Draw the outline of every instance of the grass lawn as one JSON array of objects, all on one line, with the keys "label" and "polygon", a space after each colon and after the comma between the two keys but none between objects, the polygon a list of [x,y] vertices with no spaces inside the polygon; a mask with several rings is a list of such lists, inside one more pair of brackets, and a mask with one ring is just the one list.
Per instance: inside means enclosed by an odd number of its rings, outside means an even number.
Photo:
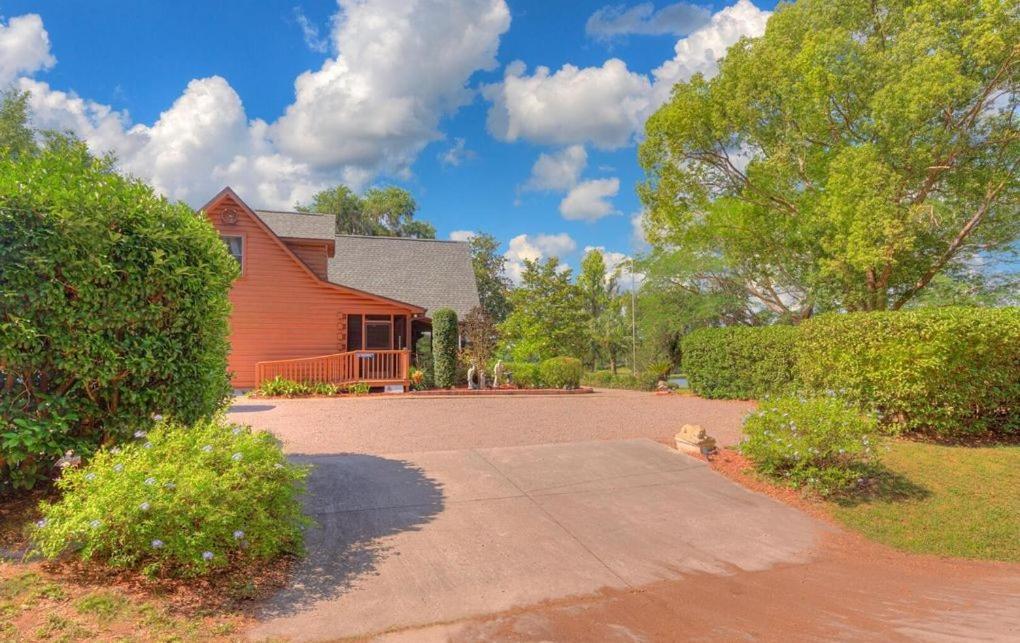
[{"label": "grass lawn", "polygon": [[960,557],[1020,562],[1020,446],[969,447],[936,445],[896,440],[881,460],[891,474],[870,497],[843,504],[829,503],[832,515],[840,522],[875,540],[911,552]]}]

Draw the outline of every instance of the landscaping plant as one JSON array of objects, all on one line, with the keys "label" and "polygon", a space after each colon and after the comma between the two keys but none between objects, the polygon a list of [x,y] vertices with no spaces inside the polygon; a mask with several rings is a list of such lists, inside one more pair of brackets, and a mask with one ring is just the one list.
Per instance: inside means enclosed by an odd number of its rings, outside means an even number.
[{"label": "landscaping plant", "polygon": [[456,313],[450,308],[440,308],[433,313],[432,325],[433,329],[433,337],[432,341],[435,385],[439,388],[452,388],[456,382],[456,376],[458,349],[458,321]]},{"label": "landscaping plant", "polygon": [[418,340],[415,345],[415,353],[417,366],[422,373],[422,388],[429,389],[435,385],[434,378],[434,364],[432,346],[432,337],[428,334],[424,334]]},{"label": "landscaping plant", "polygon": [[765,400],[757,411],[750,414],[744,422],[744,437],[739,450],[753,462],[757,472],[795,487],[807,487],[823,495],[840,494],[864,483],[870,475],[876,447],[877,420],[834,396],[813,397],[809,398],[788,396]]},{"label": "landscaping plant", "polygon": [[885,429],[891,432],[908,431],[948,437],[993,433],[1004,435],[1020,433],[1020,308],[965,308],[948,307],[897,312],[823,315],[805,322],[801,327],[795,367],[803,385],[813,391],[833,390],[860,407],[879,412]]},{"label": "landscaping plant", "polygon": [[761,327],[738,326],[695,330],[682,339],[682,372],[687,376],[690,388],[700,396],[710,398],[753,399],[780,393],[794,382],[795,346],[798,334],[798,327],[784,325]]},{"label": "landscaping plant", "polygon": [[150,424],[152,413],[163,413],[189,423],[211,415],[230,393],[227,371],[229,290],[239,268],[206,218],[182,203],[170,203],[142,182],[117,175],[111,159],[93,157],[83,142],[51,135],[43,147],[12,156],[0,155],[0,451],[0,491],[30,487],[53,474],[53,462],[69,449],[86,457],[101,445],[117,443]]},{"label": "landscaping plant", "polygon": [[545,360],[539,364],[538,370],[539,378],[543,386],[550,388],[564,388],[573,389],[578,387],[583,373],[583,367],[580,360],[572,357],[561,356]]},{"label": "landscaping plant", "polygon": [[542,382],[539,371],[539,364],[526,362],[509,362],[504,365],[505,370],[509,375],[510,381],[516,386],[520,388],[541,388]]},{"label": "landscaping plant", "polygon": [[139,430],[134,441],[122,446],[99,450],[85,467],[66,469],[56,483],[62,497],[57,502],[41,504],[43,517],[32,531],[33,542],[44,556],[51,559],[69,551],[82,559],[100,561],[113,566],[140,570],[147,575],[190,577],[205,574],[217,569],[300,550],[302,529],[310,523],[303,515],[298,500],[308,470],[289,463],[271,434],[228,423],[218,417],[188,426],[162,420],[147,434]]}]

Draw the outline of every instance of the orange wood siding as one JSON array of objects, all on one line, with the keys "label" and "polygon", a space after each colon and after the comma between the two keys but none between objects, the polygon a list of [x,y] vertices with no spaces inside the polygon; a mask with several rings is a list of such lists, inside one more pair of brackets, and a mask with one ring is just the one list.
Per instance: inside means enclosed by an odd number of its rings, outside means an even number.
[{"label": "orange wood siding", "polygon": [[315,273],[319,278],[324,280],[328,279],[327,273],[328,257],[328,247],[324,242],[311,240],[292,239],[288,238],[283,240],[287,247]]},{"label": "orange wood siding", "polygon": [[317,356],[345,351],[347,346],[339,346],[338,323],[343,313],[377,314],[408,314],[408,307],[331,285],[316,278],[288,251],[281,241],[256,220],[249,210],[227,191],[206,207],[206,216],[222,235],[240,235],[244,237],[243,274],[234,284],[230,297],[233,307],[230,321],[231,339],[229,367],[233,374],[232,385],[241,388],[255,385],[255,362]]}]

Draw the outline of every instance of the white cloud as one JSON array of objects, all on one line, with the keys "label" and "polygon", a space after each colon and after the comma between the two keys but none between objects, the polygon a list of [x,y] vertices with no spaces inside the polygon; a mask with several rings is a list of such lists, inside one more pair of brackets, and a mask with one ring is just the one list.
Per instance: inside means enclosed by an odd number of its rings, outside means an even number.
[{"label": "white cloud", "polygon": [[475,231],[463,230],[454,230],[449,235],[450,240],[466,242],[478,235]]},{"label": "white cloud", "polygon": [[605,41],[628,35],[685,35],[709,22],[711,13],[708,9],[683,2],[667,5],[656,11],[652,2],[646,2],[629,8],[624,5],[610,5],[602,7],[590,16],[586,24],[586,33],[598,40]]},{"label": "white cloud", "polygon": [[718,67],[718,60],[725,56],[726,49],[744,36],[757,37],[763,34],[771,12],[760,10],[748,0],[740,0],[712,15],[709,23],[676,43],[674,57],[653,71],[654,83],[654,105],[660,105],[668,99],[674,84],[688,79],[699,72],[707,76],[714,75]]},{"label": "white cloud", "polygon": [[537,261],[550,257],[560,257],[575,250],[577,246],[575,241],[566,233],[557,234],[541,234],[533,235],[521,234],[511,239],[504,255],[507,260],[506,270],[507,274],[514,283],[520,283],[525,260]]},{"label": "white cloud", "polygon": [[31,104],[35,126],[72,130],[98,152],[114,152],[122,169],[148,181],[166,195],[198,206],[228,183],[256,206],[285,208],[306,200],[318,189],[341,181],[358,190],[380,174],[409,177],[410,166],[427,143],[441,137],[438,127],[441,118],[462,106],[472,94],[465,85],[476,70],[493,68],[500,35],[509,28],[510,16],[504,0],[341,0],[331,39],[336,55],[325,62],[320,70],[302,73],[295,81],[295,101],[275,123],[247,117],[240,96],[219,76],[192,80],[179,98],[152,124],[133,124],[128,114],[69,92],[59,91],[26,75],[53,65],[48,36],[38,15],[21,16],[0,27],[0,74],[17,74],[19,88],[32,91]]},{"label": "white cloud", "polygon": [[452,145],[438,155],[438,158],[443,165],[456,167],[467,161],[476,157],[476,153],[466,147],[466,142],[464,138],[456,137]]},{"label": "white cloud", "polygon": [[21,74],[30,74],[50,68],[57,62],[50,50],[50,41],[40,16],[36,14],[27,14],[10,18],[5,26],[0,18],[0,85],[5,86]]},{"label": "white cloud", "polygon": [[533,165],[530,177],[523,187],[527,190],[565,191],[576,185],[587,163],[587,153],[582,145],[572,145],[552,154],[542,153]]},{"label": "white cloud", "polygon": [[593,250],[599,251],[603,256],[606,268],[606,276],[607,280],[613,277],[615,273],[620,290],[629,292],[633,288],[639,288],[646,276],[640,272],[632,272],[632,257],[624,253],[608,250],[603,246],[585,246],[584,255]]},{"label": "white cloud", "polygon": [[299,7],[294,7],[294,13],[295,19],[298,25],[301,29],[306,46],[312,51],[318,53],[326,53],[329,49],[329,39],[321,37],[318,27],[306,17]]},{"label": "white cloud", "polygon": [[563,145],[588,142],[600,148],[611,149],[626,145],[647,111],[651,86],[647,76],[629,71],[623,61],[615,58],[606,61],[601,67],[579,68],[569,64],[552,74],[548,67],[538,67],[533,74],[527,76],[524,64],[517,62],[508,66],[503,82],[485,86],[482,93],[492,104],[487,116],[487,126],[492,135],[504,141],[528,140],[535,143]]},{"label": "white cloud", "polygon": [[629,144],[650,114],[669,98],[673,85],[699,72],[709,76],[716,72],[718,59],[725,55],[726,48],[745,36],[760,36],[771,13],[757,9],[749,0],[738,0],[734,4],[715,13],[707,23],[676,43],[673,57],[652,71],[651,76],[631,71],[623,61],[615,58],[607,60],[602,66],[581,68],[568,64],[555,72],[546,67],[539,67],[529,76],[523,63],[517,61],[507,66],[502,82],[485,86],[482,94],[491,104],[487,119],[488,130],[497,138],[510,142],[520,140],[549,145],[591,144],[604,149],[613,149]]},{"label": "white cloud", "polygon": [[636,249],[643,250],[649,246],[644,228],[644,223],[645,215],[644,211],[640,211],[631,216],[631,222],[632,232],[631,237],[632,243]]},{"label": "white cloud", "polygon": [[560,203],[559,209],[564,218],[571,220],[579,220],[594,221],[614,213],[615,209],[608,199],[617,196],[619,189],[619,179],[613,178],[588,180],[581,183],[572,188]]},{"label": "white cloud", "polygon": [[405,173],[420,151],[431,141],[439,138],[438,121],[465,104],[471,95],[465,84],[475,71],[495,68],[499,40],[510,24],[510,13],[503,0],[340,0],[341,12],[335,20],[333,43],[338,55],[326,61],[320,70],[302,73],[295,82],[296,100],[271,128],[271,138],[283,153],[321,169],[352,167],[370,173]]}]

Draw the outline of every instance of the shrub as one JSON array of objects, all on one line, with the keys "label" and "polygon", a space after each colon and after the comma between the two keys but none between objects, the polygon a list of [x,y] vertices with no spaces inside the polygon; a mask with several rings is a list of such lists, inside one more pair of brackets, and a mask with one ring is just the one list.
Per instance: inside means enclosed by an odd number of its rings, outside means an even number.
[{"label": "shrub", "polygon": [[540,374],[539,365],[535,363],[523,362],[514,362],[505,364],[505,369],[513,383],[520,388],[540,388],[542,385]]},{"label": "shrub", "polygon": [[311,393],[311,387],[305,384],[277,376],[259,384],[255,391],[257,395],[272,397],[294,397],[307,395]]},{"label": "shrub", "polygon": [[307,470],[288,463],[272,435],[225,423],[220,417],[187,426],[161,421],[149,434],[120,448],[100,450],[83,469],[67,469],[56,482],[63,495],[58,502],[41,504],[43,518],[32,532],[33,540],[42,554],[51,559],[71,549],[84,560],[97,560],[113,566],[142,570],[146,575],[195,576],[245,561],[270,559],[282,553],[300,550],[302,529],[308,524],[298,502]]},{"label": "shrub", "polygon": [[580,360],[572,357],[560,356],[545,360],[539,364],[539,377],[543,386],[551,388],[577,388],[580,384],[583,368]]},{"label": "shrub", "polygon": [[367,395],[370,391],[370,386],[364,382],[357,382],[346,385],[345,389],[347,393],[356,396]]},{"label": "shrub", "polygon": [[456,376],[458,349],[458,322],[456,313],[448,308],[440,308],[433,313],[433,337],[432,341],[435,385],[440,388],[452,388],[456,382]]},{"label": "shrub", "polygon": [[778,325],[765,327],[735,327],[699,329],[684,337],[681,344],[682,358],[682,371],[687,377],[691,389],[700,396],[710,398],[757,399],[769,394],[779,394],[794,381],[794,350],[798,328],[791,326]]},{"label": "shrub", "polygon": [[410,382],[410,386],[412,390],[426,390],[425,381],[425,375],[423,371],[416,367],[411,366],[408,375]]},{"label": "shrub", "polygon": [[745,437],[740,449],[761,473],[796,487],[809,487],[825,496],[847,491],[870,474],[874,447],[873,442],[877,427],[877,420],[835,397],[820,397],[810,398],[782,397],[764,401],[758,411],[751,414],[744,422]]},{"label": "shrub", "polygon": [[863,408],[877,410],[889,430],[928,433],[947,437],[990,432],[1005,434],[1020,432],[1020,308],[985,309],[948,307],[895,312],[820,315],[802,324],[796,360],[798,377],[809,391],[834,390]]},{"label": "shrub", "polygon": [[427,389],[431,388],[435,385],[434,372],[434,366],[431,335],[425,334],[420,337],[415,345],[416,363],[423,375],[422,386]]},{"label": "shrub", "polygon": [[0,490],[30,487],[53,472],[53,462],[69,448],[86,457],[101,445],[127,439],[136,428],[149,426],[153,412],[191,422],[214,412],[230,393],[226,367],[230,286],[238,269],[211,224],[184,204],[168,202],[143,183],[116,175],[110,161],[91,157],[83,144],[56,138],[40,153],[0,159],[0,382]]}]

